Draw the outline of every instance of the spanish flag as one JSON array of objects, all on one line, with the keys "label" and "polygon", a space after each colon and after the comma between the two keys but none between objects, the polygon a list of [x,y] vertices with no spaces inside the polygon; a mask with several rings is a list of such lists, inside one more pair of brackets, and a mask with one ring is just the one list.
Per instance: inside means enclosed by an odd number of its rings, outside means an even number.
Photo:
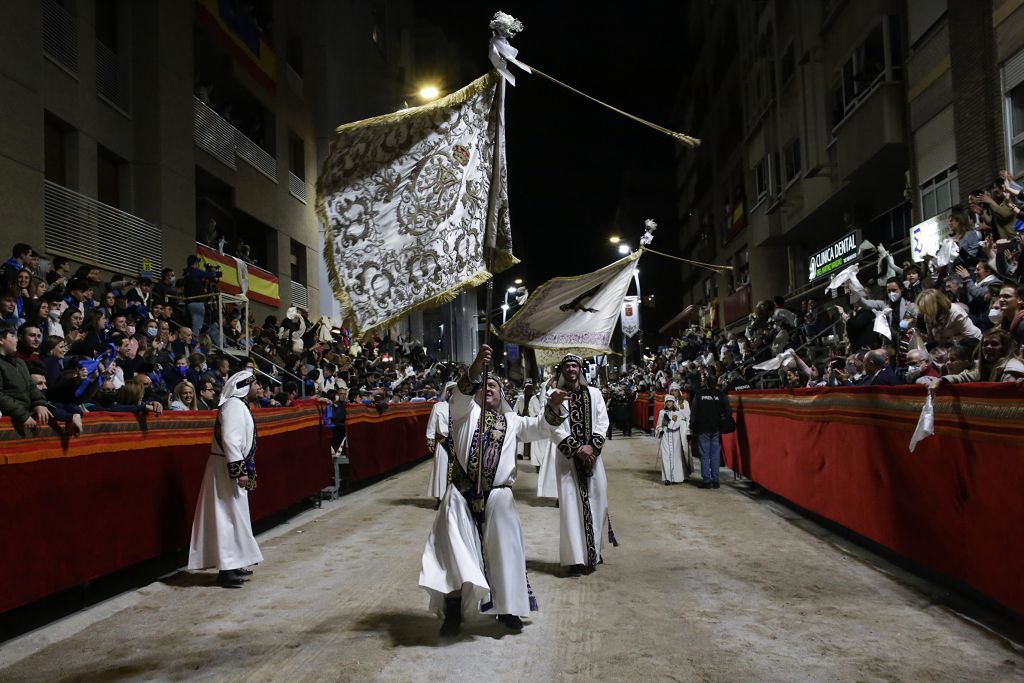
[{"label": "spanish flag", "polygon": [[222,275],[218,282],[218,289],[224,293],[236,295],[244,294],[250,300],[276,307],[280,305],[279,279],[267,271],[241,261],[235,257],[224,254],[198,243],[195,254],[200,258],[202,267],[212,267],[219,270]]}]

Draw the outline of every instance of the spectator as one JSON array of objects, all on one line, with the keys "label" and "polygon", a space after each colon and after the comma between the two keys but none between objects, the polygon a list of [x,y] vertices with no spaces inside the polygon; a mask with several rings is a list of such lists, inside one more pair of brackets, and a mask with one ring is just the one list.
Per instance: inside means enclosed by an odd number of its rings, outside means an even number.
[{"label": "spectator", "polygon": [[175,398],[171,402],[169,408],[174,411],[198,410],[197,398],[195,388],[188,380],[178,383],[173,392]]},{"label": "spectator", "polygon": [[186,356],[194,352],[196,347],[196,342],[191,328],[183,326],[179,328],[176,340],[172,341],[170,347],[171,352],[176,356]]},{"label": "spectator", "polygon": [[177,295],[176,278],[173,268],[166,268],[162,270],[160,280],[153,286],[152,291],[153,296],[156,301],[165,302],[172,296]]},{"label": "spectator", "polygon": [[50,270],[46,273],[46,283],[53,289],[63,289],[67,284],[69,275],[71,271],[70,265],[70,261],[66,258],[58,256],[53,259]]},{"label": "spectator", "polygon": [[205,357],[198,353],[191,353],[188,357],[188,366],[186,374],[186,378],[193,386],[197,386],[204,378],[210,378],[209,369]]},{"label": "spectator", "polygon": [[927,350],[921,349],[912,349],[907,354],[907,370],[905,375],[907,383],[921,383],[921,378],[942,376]]},{"label": "spectator", "polygon": [[16,329],[24,322],[24,319],[18,315],[17,308],[17,303],[18,297],[17,293],[11,290],[0,292],[0,325],[8,325]]},{"label": "spectator", "polygon": [[27,269],[30,275],[37,265],[38,255],[29,244],[17,243],[12,247],[12,257],[0,266],[0,280],[5,288],[14,288],[20,272]]},{"label": "spectator", "polygon": [[72,278],[67,287],[67,294],[65,297],[65,302],[69,308],[75,308],[84,314],[94,307],[94,303],[91,299],[92,287],[86,280],[79,278]]},{"label": "spectator", "polygon": [[133,317],[145,319],[150,317],[150,309],[152,298],[152,280],[147,276],[142,276],[137,282],[136,286],[129,290],[126,296],[127,310]]},{"label": "spectator", "polygon": [[1009,334],[997,326],[986,332],[975,354],[974,366],[957,374],[947,374],[939,378],[931,378],[930,385],[935,386],[940,383],[987,382],[1018,382],[1024,379],[1024,365],[1019,358],[1013,341]]},{"label": "spectator", "polygon": [[54,385],[59,377],[64,368],[67,346],[64,338],[54,335],[46,337],[43,341],[40,351],[41,360],[44,366],[48,385]]},{"label": "spectator", "polygon": [[943,345],[963,340],[974,340],[973,344],[981,339],[982,333],[970,320],[966,310],[960,305],[953,305],[947,297],[938,290],[930,289],[924,291],[917,297],[916,305],[923,323],[923,332],[926,342]]},{"label": "spectator", "polygon": [[[26,363],[17,356],[17,335],[14,329],[8,325],[1,325],[0,330],[0,413],[11,417],[19,428],[25,430],[34,430],[42,426],[46,426],[54,416],[43,393],[34,385]],[[82,432],[81,416],[62,414],[56,417],[65,423],[69,435],[74,436]]]},{"label": "spectator", "polygon": [[76,355],[80,355],[92,358],[105,349],[107,344],[105,328],[106,318],[101,310],[90,310],[84,317],[81,328],[83,338],[72,346],[71,352]]},{"label": "spectator", "polygon": [[58,336],[63,336],[63,331],[59,329],[59,324],[53,321],[50,317],[50,302],[45,299],[33,299],[27,303],[25,311],[25,319],[26,323],[31,323],[40,329],[44,337],[57,334],[58,330],[60,333]]},{"label": "spectator", "polygon": [[216,390],[212,381],[207,378],[200,383],[197,401],[197,409],[202,410],[216,410],[218,406],[218,402]]},{"label": "spectator", "polygon": [[78,342],[82,341],[86,336],[82,326],[84,322],[84,315],[78,308],[68,308],[61,314],[60,321],[61,327],[65,338],[69,345],[73,346]]},{"label": "spectator", "polygon": [[126,381],[122,387],[117,391],[115,402],[103,408],[112,412],[127,412],[139,414],[147,414],[151,412],[159,416],[164,408],[159,401],[145,399],[146,386],[142,380],[133,378]]},{"label": "spectator", "polygon": [[1001,328],[1007,331],[1018,346],[1024,346],[1024,308],[1021,304],[1024,299],[1024,285],[1016,288],[1007,285],[1000,288],[992,313],[993,322]]},{"label": "spectator", "polygon": [[197,334],[202,333],[204,327],[206,308],[205,298],[215,283],[217,278],[211,271],[199,269],[200,260],[198,256],[188,256],[187,265],[184,274],[184,295],[186,302],[186,308],[191,321],[191,329]]},{"label": "spectator", "polygon": [[26,322],[18,329],[18,335],[17,356],[22,360],[27,363],[35,362],[40,360],[40,348],[42,344],[43,336],[39,327],[35,324],[30,322]]},{"label": "spectator", "polygon": [[958,244],[959,253],[954,265],[967,269],[974,267],[978,261],[980,245],[980,236],[972,227],[966,212],[961,205],[952,207],[948,223],[951,237]]}]

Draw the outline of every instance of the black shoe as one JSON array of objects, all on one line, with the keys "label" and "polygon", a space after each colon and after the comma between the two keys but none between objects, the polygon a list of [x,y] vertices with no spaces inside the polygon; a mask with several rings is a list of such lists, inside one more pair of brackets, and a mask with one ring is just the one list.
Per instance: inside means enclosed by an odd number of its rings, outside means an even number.
[{"label": "black shoe", "polygon": [[441,500],[440,498],[436,499],[436,500],[434,508],[433,508],[435,511],[438,510],[441,504]]},{"label": "black shoe", "polygon": [[445,598],[445,618],[439,633],[443,637],[449,637],[457,635],[461,632],[462,614],[462,603],[461,598]]},{"label": "black shoe", "polygon": [[219,571],[216,580],[216,584],[223,587],[235,588],[243,586],[245,582],[243,578],[235,573],[233,570],[226,570],[224,571]]},{"label": "black shoe", "polygon": [[709,482],[705,482],[703,481],[698,484],[698,488],[704,489],[708,489],[712,488],[712,484]]},{"label": "black shoe", "polygon": [[560,500],[558,499],[556,499],[555,506],[557,508],[561,507],[560,506]]},{"label": "black shoe", "polygon": [[714,482],[711,484],[712,488],[716,489],[720,488],[720,483],[718,482]]},{"label": "black shoe", "polygon": [[523,622],[521,618],[515,615],[507,614],[502,614],[497,616],[497,620],[511,630],[521,630],[523,627]]},{"label": "black shoe", "polygon": [[245,568],[239,568],[232,571],[237,575],[243,577],[248,577],[253,575],[253,571],[249,570]]},{"label": "black shoe", "polygon": [[535,466],[536,473],[539,474],[540,470],[540,466]]},{"label": "black shoe", "polygon": [[665,486],[669,486],[671,482],[667,481],[663,481],[663,483]]}]

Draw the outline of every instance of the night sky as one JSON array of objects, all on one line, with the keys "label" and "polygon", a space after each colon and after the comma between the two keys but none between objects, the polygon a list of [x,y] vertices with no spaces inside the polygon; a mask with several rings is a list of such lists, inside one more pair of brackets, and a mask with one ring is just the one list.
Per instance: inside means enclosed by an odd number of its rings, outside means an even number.
[{"label": "night sky", "polygon": [[[511,218],[515,253],[523,263],[498,277],[496,291],[501,292],[516,277],[522,277],[531,289],[550,277],[580,274],[600,267],[620,257],[607,239],[617,233],[636,248],[643,225],[613,226],[622,174],[634,168],[657,168],[671,179],[680,144],[670,138],[624,118],[536,76],[517,71],[517,86],[507,90],[506,109]],[[508,12],[524,23],[526,29],[512,40],[522,61],[615,106],[672,129],[672,114],[685,68],[685,2],[637,2],[592,4],[506,0],[498,6],[476,1],[417,3],[417,22],[442,27],[452,42],[458,44],[468,79],[487,72],[488,23],[496,10]],[[644,294],[666,281],[678,283],[678,269],[668,262],[649,255],[640,263]],[[652,215],[660,225],[653,247],[678,254],[677,219],[674,215]],[[659,308],[674,306],[674,297],[659,296]],[[666,320],[679,308],[650,316]],[[665,281],[655,275],[655,269],[669,276]]]}]

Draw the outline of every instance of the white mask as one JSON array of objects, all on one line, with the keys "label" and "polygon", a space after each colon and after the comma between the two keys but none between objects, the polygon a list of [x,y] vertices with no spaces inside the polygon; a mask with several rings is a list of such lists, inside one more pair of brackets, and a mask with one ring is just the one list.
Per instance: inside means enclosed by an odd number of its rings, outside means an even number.
[{"label": "white mask", "polygon": [[900,300],[902,296],[901,292],[896,291],[894,292],[889,292],[888,295],[889,299],[894,303]]},{"label": "white mask", "polygon": [[912,366],[908,368],[906,375],[908,379],[912,380],[916,378],[921,374],[921,370],[918,366]]},{"label": "white mask", "polygon": [[1002,317],[1002,310],[999,308],[993,308],[989,310],[988,315],[989,319],[994,323],[999,323]]}]

